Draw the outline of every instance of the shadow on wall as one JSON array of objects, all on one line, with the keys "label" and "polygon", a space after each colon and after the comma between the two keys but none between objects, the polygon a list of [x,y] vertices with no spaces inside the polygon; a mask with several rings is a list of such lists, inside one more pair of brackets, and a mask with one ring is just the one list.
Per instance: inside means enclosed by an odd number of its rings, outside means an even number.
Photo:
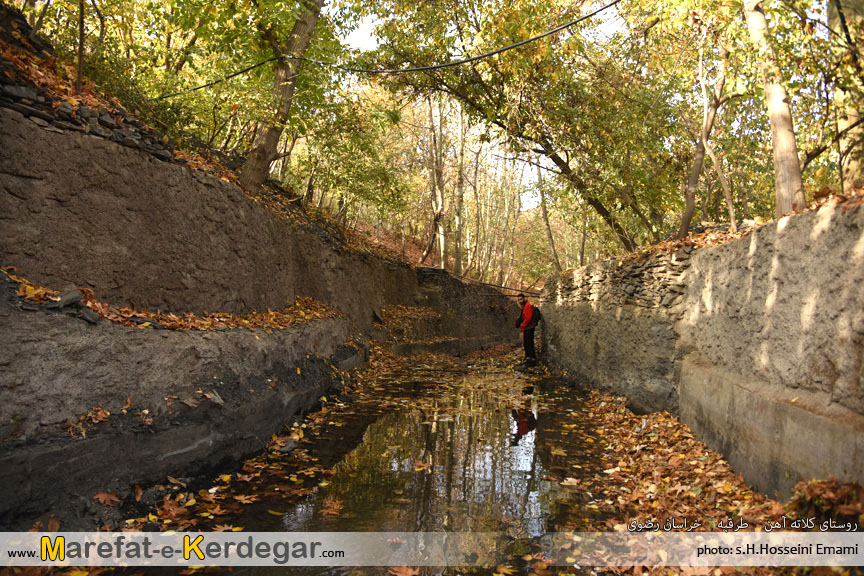
[{"label": "shadow on wall", "polygon": [[678,383],[681,417],[708,445],[722,452],[747,480],[763,490],[788,494],[798,480],[834,475],[842,479],[864,481],[864,263],[864,211],[859,206],[844,212],[843,207],[826,206],[815,212],[785,218],[765,226],[741,240],[695,253],[689,271],[683,318],[678,324],[681,367]]},{"label": "shadow on wall", "polygon": [[716,366],[721,366],[745,379],[752,379],[818,398],[821,405],[837,404],[859,414],[864,414],[864,240],[864,226],[860,208],[854,209],[858,216],[843,213],[842,207],[824,207],[815,213],[783,218],[774,225],[765,226],[739,241],[715,249],[696,251],[689,272],[685,312],[679,327],[682,339],[695,348],[705,360]]}]

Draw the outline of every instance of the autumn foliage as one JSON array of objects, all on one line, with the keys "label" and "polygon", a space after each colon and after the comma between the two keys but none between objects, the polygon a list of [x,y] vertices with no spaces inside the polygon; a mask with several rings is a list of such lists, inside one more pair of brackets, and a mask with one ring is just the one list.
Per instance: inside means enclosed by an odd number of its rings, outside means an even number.
[{"label": "autumn foliage", "polygon": [[[263,312],[252,312],[242,315],[225,313],[181,314],[156,312],[130,307],[119,307],[95,300],[92,290],[86,288],[81,290],[85,305],[105,319],[127,326],[138,328],[161,328],[173,330],[191,330],[260,329],[266,332],[284,329],[292,325],[319,319],[339,317],[340,313],[312,298],[299,298],[291,305],[280,310]],[[23,299],[42,304],[58,300],[59,291],[50,289],[33,283],[17,275],[14,267],[6,267],[2,269],[7,277],[18,284],[16,295]]]}]

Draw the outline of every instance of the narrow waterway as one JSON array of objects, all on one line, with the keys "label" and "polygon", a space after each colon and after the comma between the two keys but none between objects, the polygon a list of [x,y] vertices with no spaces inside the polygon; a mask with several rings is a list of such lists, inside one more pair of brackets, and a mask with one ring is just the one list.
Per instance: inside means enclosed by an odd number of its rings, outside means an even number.
[{"label": "narrow waterway", "polygon": [[[255,500],[231,521],[249,531],[328,532],[494,532],[500,534],[510,558],[501,558],[518,564],[518,557],[532,552],[544,534],[561,529],[578,529],[590,516],[572,494],[561,487],[561,480],[595,472],[597,455],[587,416],[583,413],[580,393],[538,368],[526,374],[513,370],[513,358],[463,360],[427,357],[421,360],[399,360],[343,400],[331,404],[317,420],[318,428],[306,427],[295,453],[308,467],[298,470],[287,467],[282,479],[300,486],[300,498],[286,498],[286,485],[279,485],[281,464],[266,462],[267,472],[236,487],[234,500],[251,494]],[[357,570],[315,568],[302,573],[351,573]],[[306,477],[314,477],[318,485],[308,490]],[[267,573],[266,568],[241,573]],[[323,481],[315,475],[326,469]]]}]

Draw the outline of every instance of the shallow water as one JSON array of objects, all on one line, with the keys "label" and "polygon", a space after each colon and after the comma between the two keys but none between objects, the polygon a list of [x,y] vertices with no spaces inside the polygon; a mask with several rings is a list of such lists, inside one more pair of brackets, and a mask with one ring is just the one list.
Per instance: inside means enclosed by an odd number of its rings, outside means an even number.
[{"label": "shallow water", "polygon": [[[532,551],[532,543],[546,533],[573,526],[582,515],[579,502],[560,487],[560,480],[593,470],[595,459],[581,432],[590,424],[580,413],[580,394],[542,371],[522,375],[502,361],[470,363],[414,362],[377,379],[365,394],[341,405],[311,443],[302,445],[315,465],[332,469],[332,473],[314,492],[289,505],[253,483],[248,490],[262,497],[237,520],[248,531],[289,531],[352,532],[356,531],[497,532],[505,542],[509,554],[516,556]],[[314,569],[303,569],[301,573],[352,573],[358,569]],[[234,572],[262,574],[271,570],[260,568]]]}]

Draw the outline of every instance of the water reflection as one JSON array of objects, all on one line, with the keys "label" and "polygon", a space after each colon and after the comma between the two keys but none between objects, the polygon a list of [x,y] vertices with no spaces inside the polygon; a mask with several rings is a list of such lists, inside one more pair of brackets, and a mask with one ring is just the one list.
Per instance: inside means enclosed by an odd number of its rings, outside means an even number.
[{"label": "water reflection", "polygon": [[517,446],[521,438],[535,430],[537,426],[537,418],[535,414],[532,410],[524,408],[512,409],[511,415],[516,424],[516,429],[511,442],[511,446]]},{"label": "water reflection", "polygon": [[360,444],[335,466],[331,483],[284,515],[281,528],[288,531],[503,531],[514,537],[539,535],[546,530],[545,519],[555,512],[557,484],[543,479],[546,473],[536,450],[537,400],[527,400],[514,408],[502,404],[501,399],[488,391],[493,382],[467,383],[456,387],[455,392],[418,408],[406,408],[383,416],[367,428]]},{"label": "water reflection", "polygon": [[[526,380],[501,371],[466,371],[460,375],[449,375],[445,384],[435,371],[412,370],[379,384],[381,402],[357,402],[348,418],[324,437],[334,438],[328,446],[319,439],[311,451],[323,466],[332,466],[334,474],[312,494],[299,501],[278,518],[264,514],[242,522],[248,529],[265,530],[347,532],[360,531],[499,532],[512,552],[517,544],[556,530],[573,503],[559,485],[563,477],[575,474],[572,465],[581,448],[579,439],[573,435],[572,415],[580,406],[577,394],[563,389],[553,379],[537,379],[526,386]],[[310,569],[311,573],[349,573],[350,569]],[[284,511],[284,503],[259,503],[262,508],[275,507]]]}]

